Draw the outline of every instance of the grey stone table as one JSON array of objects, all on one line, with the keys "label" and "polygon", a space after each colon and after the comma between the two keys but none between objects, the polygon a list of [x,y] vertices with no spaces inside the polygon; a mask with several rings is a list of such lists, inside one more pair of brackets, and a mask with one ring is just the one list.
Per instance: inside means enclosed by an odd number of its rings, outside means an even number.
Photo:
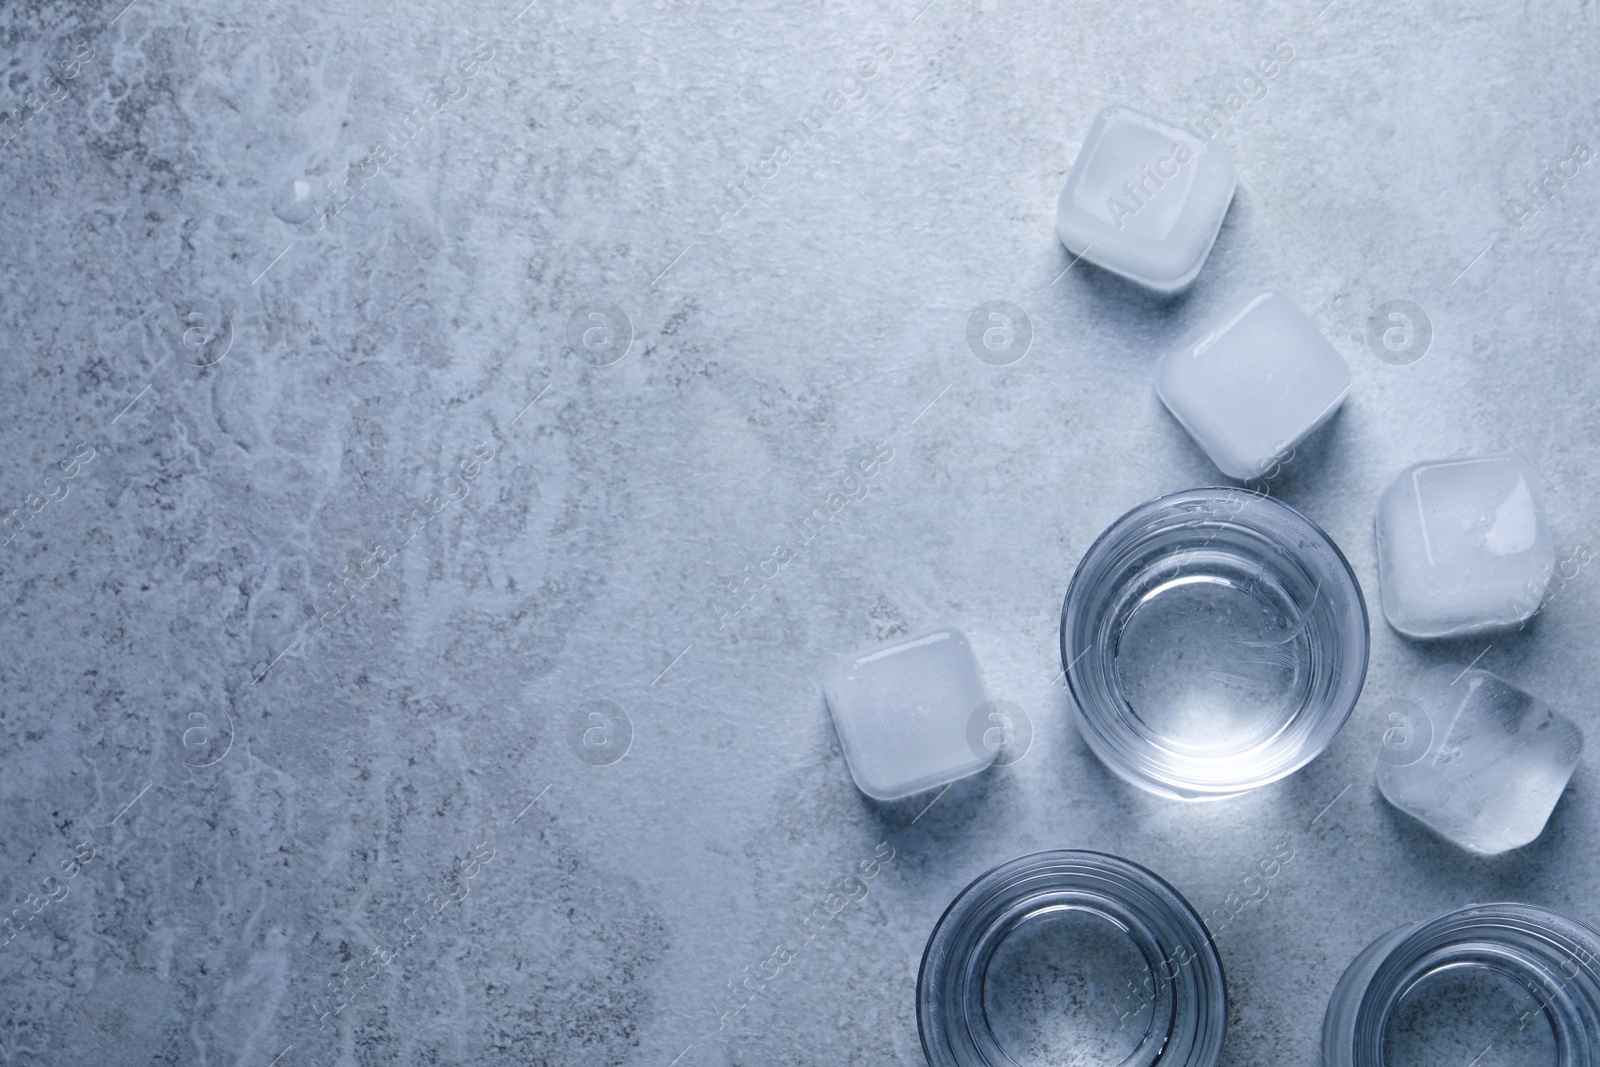
[{"label": "grey stone table", "polygon": [[[1075,562],[1099,529],[1142,498],[1220,478],[1154,397],[1150,371],[1161,348],[1248,286],[1294,294],[1354,367],[1351,399],[1272,486],[1341,543],[1377,608],[1370,512],[1380,489],[1412,459],[1515,449],[1537,466],[1562,555],[1596,544],[1600,169],[1573,146],[1600,144],[1594,6],[1449,0],[1398,9],[1366,0],[1189,5],[912,0],[866,8],[632,0],[594,4],[53,2],[3,7],[0,285],[6,544],[0,555],[0,889],[16,911],[0,957],[0,1063],[180,1064],[919,1064],[913,988],[923,940],[952,894],[987,866],[1039,847],[1108,848],[1161,871],[1209,914],[1281,843],[1297,857],[1218,936],[1232,995],[1227,1064],[1315,1064],[1321,1010],[1343,964],[1382,928],[1474,900],[1520,898],[1597,919],[1594,766],[1583,763],[1543,837],[1520,854],[1470,860],[1383,803],[1372,775],[1391,701],[1428,665],[1474,659],[1595,729],[1600,650],[1594,571],[1584,567],[1527,631],[1492,641],[1413,644],[1375,620],[1368,689],[1337,743],[1302,773],[1243,798],[1197,806],[1162,801],[1109,778],[1071,727],[1056,645],[1059,602]],[[1239,167],[1240,189],[1209,263],[1188,296],[1159,301],[1067,256],[1053,233],[1054,200],[1094,112],[1113,101],[1212,129]],[[853,788],[819,693],[833,656],[942,620],[969,631],[993,694],[1025,711],[1034,739],[1024,758],[938,793],[880,806]],[[1028,348],[980,360],[966,338],[972,310],[993,299],[1024,309]],[[1418,306],[1417,332],[1372,344],[1368,321],[1394,299]]]}]

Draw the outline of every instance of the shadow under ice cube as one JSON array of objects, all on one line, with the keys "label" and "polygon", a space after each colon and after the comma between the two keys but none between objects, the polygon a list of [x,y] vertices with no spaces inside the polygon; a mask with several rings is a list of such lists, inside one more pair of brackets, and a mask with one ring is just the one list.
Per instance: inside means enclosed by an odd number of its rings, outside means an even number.
[{"label": "shadow under ice cube", "polygon": [[1539,836],[1577,765],[1582,746],[1582,731],[1569,719],[1487,671],[1444,666],[1425,673],[1411,694],[1425,716],[1420,726],[1432,732],[1420,759],[1403,765],[1381,762],[1378,771],[1379,788],[1389,802],[1468,851],[1490,855],[1526,845]]}]

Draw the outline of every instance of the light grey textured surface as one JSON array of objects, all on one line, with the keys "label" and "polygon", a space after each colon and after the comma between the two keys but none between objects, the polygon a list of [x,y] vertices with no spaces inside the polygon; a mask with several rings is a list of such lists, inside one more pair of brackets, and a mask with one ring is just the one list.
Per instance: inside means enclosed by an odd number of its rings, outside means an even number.
[{"label": "light grey textured surface", "polygon": [[[1597,141],[1596,9],[1578,1],[1230,4],[905,2],[869,8],[626,0],[606,5],[251,2],[213,5],[115,0],[0,7],[1,108],[17,110],[0,151],[4,508],[21,528],[0,555],[0,891],[15,901],[89,842],[95,855],[0,952],[0,1060],[10,1063],[357,1064],[918,1064],[912,993],[922,942],[951,895],[989,865],[1038,847],[1106,847],[1159,870],[1204,912],[1225,909],[1258,859],[1287,841],[1297,857],[1219,936],[1233,1000],[1227,1064],[1314,1064],[1321,1009],[1343,964],[1382,928],[1476,899],[1522,898],[1595,920],[1597,798],[1586,760],[1541,838],[1521,854],[1470,860],[1382,803],[1372,774],[1391,701],[1428,665],[1473,658],[1595,731],[1600,595],[1585,567],[1524,634],[1440,645],[1402,641],[1378,618],[1370,514],[1380,488],[1413,459],[1517,448],[1542,472],[1560,556],[1595,542],[1600,166],[1574,160],[1573,140]],[[1237,800],[1189,807],[1145,796],[1107,777],[1072,730],[1055,642],[1060,599],[1078,555],[1114,516],[1154,493],[1220,479],[1155,398],[1150,375],[1161,347],[1254,285],[1290,291],[1353,365],[1352,397],[1273,485],[1345,547],[1376,619],[1369,688],[1327,755],[1288,780]],[[1281,41],[1294,55],[1221,132],[1242,180],[1209,264],[1186,298],[1158,301],[1068,258],[1052,230],[1055,198],[1095,110],[1116,100],[1183,122],[1222,102]],[[878,806],[852,787],[819,691],[832,657],[941,620],[967,628],[993,694],[1027,710],[1036,736],[1025,759],[930,797]],[[1019,363],[991,367],[967,348],[968,314],[996,298],[1025,308],[1034,339]],[[1421,361],[1393,366],[1368,350],[1368,315],[1396,298],[1424,307],[1434,335]],[[567,346],[568,319],[590,301],[613,301],[632,321],[626,358],[592,367]],[[325,186],[354,167],[335,214],[293,225],[292,181]],[[1549,169],[1574,175],[1517,226],[1501,206]],[[869,891],[807,937],[800,924],[861,870]],[[775,157],[784,128],[820,104],[823,130]],[[736,215],[727,184],[773,160]],[[869,479],[846,479],[881,444],[893,451]]]}]

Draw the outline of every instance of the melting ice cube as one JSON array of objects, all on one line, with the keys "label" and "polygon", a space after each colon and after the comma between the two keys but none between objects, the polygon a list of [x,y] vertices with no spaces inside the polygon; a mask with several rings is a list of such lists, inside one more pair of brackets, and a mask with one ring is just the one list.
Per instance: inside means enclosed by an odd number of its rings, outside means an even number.
[{"label": "melting ice cube", "polygon": [[827,672],[823,688],[851,774],[861,791],[878,800],[892,800],[944,784],[981,770],[994,761],[998,751],[971,740],[970,725],[987,709],[988,701],[975,657],[964,634],[954,629],[936,629],[918,633],[840,660]]},{"label": "melting ice cube", "polygon": [[1520,623],[1534,614],[1542,604],[1555,564],[1554,545],[1537,493],[1538,473],[1516,454],[1424,462],[1408,467],[1381,495],[1375,518],[1381,595],[1385,617],[1403,635],[1425,638],[1453,636]]},{"label": "melting ice cube", "polygon": [[1335,413],[1349,389],[1352,374],[1344,359],[1293,300],[1279,292],[1252,294],[1194,332],[1162,358],[1156,372],[1157,391],[1166,406],[1224,474],[1243,480],[1262,476],[1278,460]]},{"label": "melting ice cube", "polygon": [[1218,146],[1187,131],[1126,107],[1110,107],[1101,112],[1091,127],[1060,196],[1057,211],[1057,233],[1070,253],[1159,292],[1177,292],[1193,281],[1208,256],[1235,191],[1236,179],[1232,165]]},{"label": "melting ice cube", "polygon": [[1542,831],[1577,764],[1582,745],[1581,731],[1571,720],[1487,671],[1446,666],[1424,673],[1411,693],[1423,716],[1418,728],[1431,732],[1414,763],[1379,762],[1379,787],[1388,801],[1468,851],[1490,854],[1527,845]]}]

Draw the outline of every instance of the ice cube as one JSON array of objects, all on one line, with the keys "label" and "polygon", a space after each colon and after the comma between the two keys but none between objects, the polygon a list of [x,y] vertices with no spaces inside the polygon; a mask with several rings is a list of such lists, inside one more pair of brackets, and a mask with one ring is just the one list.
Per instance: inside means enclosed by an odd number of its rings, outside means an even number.
[{"label": "ice cube", "polygon": [[1582,746],[1581,730],[1569,719],[1487,671],[1445,665],[1425,673],[1413,688],[1412,698],[1423,714],[1417,728],[1432,731],[1418,759],[1407,763],[1382,761],[1378,769],[1379,786],[1388,801],[1472,853],[1494,854],[1525,845],[1539,836],[1576,766]]},{"label": "ice cube", "polygon": [[1381,597],[1384,615],[1396,630],[1411,637],[1437,638],[1514,625],[1532,616],[1542,604],[1555,564],[1553,541],[1538,497],[1538,473],[1516,454],[1416,463],[1401,473],[1380,496],[1375,519]]},{"label": "ice cube", "polygon": [[825,674],[824,692],[851,773],[860,791],[878,800],[892,800],[945,784],[988,767],[998,751],[971,743],[968,725],[989,702],[968,638],[955,629],[941,628],[920,632],[840,660]]},{"label": "ice cube", "polygon": [[1161,359],[1156,374],[1157,392],[1166,406],[1225,475],[1242,480],[1261,476],[1337,410],[1348,391],[1352,376],[1346,362],[1292,299],[1280,293],[1269,291],[1248,296],[1194,331]]},{"label": "ice cube", "polygon": [[1237,177],[1223,150],[1190,132],[1123,106],[1102,110],[1091,127],[1057,203],[1057,231],[1067,250],[1105,269],[1162,293],[1177,292],[1194,280],[1210,251],[1234,193]]}]

